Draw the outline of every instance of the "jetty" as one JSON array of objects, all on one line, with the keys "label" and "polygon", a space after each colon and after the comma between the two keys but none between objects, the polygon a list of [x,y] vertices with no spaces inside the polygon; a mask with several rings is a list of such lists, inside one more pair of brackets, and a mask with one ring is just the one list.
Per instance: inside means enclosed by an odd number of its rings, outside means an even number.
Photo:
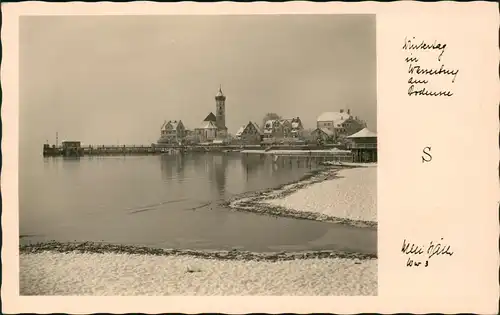
[{"label": "jetty", "polygon": [[349,137],[349,142],[345,145],[294,144],[238,144],[216,143],[181,144],[123,145],[82,145],[80,141],[64,141],[59,145],[43,144],[43,157],[71,157],[94,156],[116,156],[139,155],[184,154],[193,152],[226,154],[238,152],[244,157],[251,155],[271,156],[274,163],[282,163],[283,159],[318,163],[325,162],[377,162],[377,140],[376,135],[365,128],[361,131]]},{"label": "jetty", "polygon": [[244,154],[260,154],[271,155],[281,157],[306,157],[320,159],[332,160],[333,157],[345,160],[352,160],[352,154],[343,147],[310,145],[275,145],[271,146],[263,144],[259,145],[245,145],[225,144],[221,145],[213,144],[179,145],[92,145],[83,146],[79,141],[65,141],[60,146],[45,144],[43,146],[43,157],[69,157],[123,155],[148,155],[171,154],[182,154],[192,152],[225,153],[240,152]]},{"label": "jetty", "polygon": [[242,150],[241,153],[246,156],[257,154],[267,156],[272,156],[273,162],[278,163],[283,162],[284,159],[290,160],[298,160],[296,161],[305,160],[308,162],[314,161],[317,162],[325,162],[329,161],[338,162],[353,162],[353,153],[349,150],[344,150],[335,148],[331,149],[308,149],[292,150],[275,148],[277,149],[265,150]]}]

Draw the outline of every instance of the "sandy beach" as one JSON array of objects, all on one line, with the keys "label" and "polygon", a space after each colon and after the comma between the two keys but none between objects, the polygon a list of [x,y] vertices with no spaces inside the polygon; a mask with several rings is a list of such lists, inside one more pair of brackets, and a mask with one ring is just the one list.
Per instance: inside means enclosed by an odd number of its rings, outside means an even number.
[{"label": "sandy beach", "polygon": [[204,259],[186,256],[160,256],[105,253],[62,253],[46,251],[38,253],[20,253],[20,295],[377,295],[377,259],[361,260],[336,258],[328,259],[308,259],[272,262],[264,261],[237,261]]}]

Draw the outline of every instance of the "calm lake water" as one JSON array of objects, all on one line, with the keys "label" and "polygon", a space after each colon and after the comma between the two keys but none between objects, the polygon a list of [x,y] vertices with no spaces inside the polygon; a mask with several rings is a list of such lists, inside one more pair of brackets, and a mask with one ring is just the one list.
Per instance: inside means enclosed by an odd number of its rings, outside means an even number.
[{"label": "calm lake water", "polygon": [[34,158],[28,163],[21,163],[19,182],[21,244],[52,240],[63,241],[98,241],[169,248],[202,249],[238,249],[262,252],[266,251],[331,249],[355,251],[363,253],[376,253],[376,231],[372,229],[363,229],[329,223],[277,217],[232,211],[218,205],[223,200],[245,192],[274,187],[299,179],[310,171],[309,167],[295,163],[273,164],[270,159],[257,155],[244,158],[239,153],[227,154],[214,154],[194,153],[185,155],[106,157],[87,157],[71,160],[60,158]]}]

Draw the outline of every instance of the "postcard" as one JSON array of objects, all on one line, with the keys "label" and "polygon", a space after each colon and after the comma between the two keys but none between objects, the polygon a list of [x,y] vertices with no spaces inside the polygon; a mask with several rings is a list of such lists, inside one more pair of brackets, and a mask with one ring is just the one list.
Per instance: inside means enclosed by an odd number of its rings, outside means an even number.
[{"label": "postcard", "polygon": [[405,1],[388,3],[367,2],[201,3],[22,2],[2,4],[2,180],[2,305],[5,313],[279,313],[395,313],[498,313],[499,149],[498,4],[485,2],[451,2],[425,3]]}]

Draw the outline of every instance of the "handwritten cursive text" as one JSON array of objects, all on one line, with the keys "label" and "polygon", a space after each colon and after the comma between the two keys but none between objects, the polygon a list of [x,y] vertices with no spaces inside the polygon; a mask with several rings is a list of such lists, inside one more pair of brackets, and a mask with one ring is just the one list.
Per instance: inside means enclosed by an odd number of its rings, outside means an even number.
[{"label": "handwritten cursive text", "polygon": [[[408,70],[407,72],[410,76],[407,82],[409,86],[407,92],[408,96],[421,96],[444,97],[451,97],[455,94],[451,90],[447,89],[432,90],[428,86],[432,78],[439,77],[451,77],[451,84],[455,83],[459,70],[446,67],[441,61],[444,53],[448,47],[446,43],[441,43],[436,40],[434,42],[430,43],[423,40],[418,40],[414,37],[411,38],[405,37],[402,49],[408,53],[404,60],[408,65]],[[439,63],[438,67],[422,65],[421,55],[426,52],[437,52],[437,60]]]},{"label": "handwritten cursive text", "polygon": [[408,241],[404,238],[401,250],[401,252],[406,255],[409,256],[406,264],[408,267],[417,266],[422,266],[426,267],[429,266],[429,260],[436,256],[453,256],[454,253],[451,248],[451,245],[445,244],[443,242],[443,238],[441,238],[439,242],[435,243],[434,241],[431,241],[426,244],[419,245]]}]

